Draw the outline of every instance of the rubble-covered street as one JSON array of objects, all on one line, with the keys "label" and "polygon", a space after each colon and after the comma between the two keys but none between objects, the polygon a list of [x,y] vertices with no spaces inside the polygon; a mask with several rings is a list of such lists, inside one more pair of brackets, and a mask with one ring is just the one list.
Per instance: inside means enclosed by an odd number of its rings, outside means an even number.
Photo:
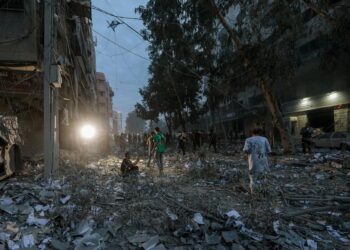
[{"label": "rubble-covered street", "polygon": [[119,167],[122,159],[114,156],[85,164],[79,163],[78,157],[72,157],[67,153],[62,157],[59,178],[48,185],[42,179],[42,164],[28,164],[23,173],[0,183],[0,213],[1,229],[0,233],[1,249],[92,249],[288,249],[350,249],[350,196],[349,192],[350,174],[349,157],[339,152],[317,153],[311,156],[275,156],[271,158],[271,174],[267,176],[267,186],[251,196],[248,191],[247,165],[243,156],[232,151],[231,154],[209,154],[201,161],[193,154],[184,158],[169,153],[166,157],[165,177],[157,177],[156,168],[148,169],[144,166],[146,158],[139,164],[141,169],[138,177],[120,178]]},{"label": "rubble-covered street", "polygon": [[0,0],[0,250],[277,250],[350,250],[350,0],[249,0],[22,0]]}]

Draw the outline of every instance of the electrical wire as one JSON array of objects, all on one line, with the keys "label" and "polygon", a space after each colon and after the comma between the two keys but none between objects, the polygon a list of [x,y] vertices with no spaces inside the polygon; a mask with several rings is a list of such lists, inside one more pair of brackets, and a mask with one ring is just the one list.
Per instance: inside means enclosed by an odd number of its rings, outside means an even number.
[{"label": "electrical wire", "polygon": [[150,62],[151,60],[143,56],[138,54],[127,48],[126,48],[112,40],[100,33],[94,29],[93,28],[93,32],[94,32],[101,37],[120,48],[138,57]]},{"label": "electrical wire", "polygon": [[107,15],[109,15],[116,18],[126,19],[133,20],[138,20],[142,21],[142,19],[141,18],[133,17],[127,17],[123,16],[115,15],[111,13],[96,6],[92,6],[92,10],[93,9]]},{"label": "electrical wire", "polygon": [[[120,17],[109,12],[101,9],[95,6],[92,6],[92,8],[101,12],[107,15],[117,18],[117,20],[121,22],[138,35],[144,40],[150,43],[150,41],[146,38],[139,32],[124,21],[120,19]],[[166,55],[172,60],[184,66],[192,75],[193,76],[197,77],[200,79],[203,77],[191,69],[183,62],[179,60],[174,58],[169,54],[165,51],[162,52]],[[123,47],[106,37],[94,30],[94,32],[98,34],[107,40],[121,48],[139,57],[148,61],[152,61],[151,60],[139,55],[135,53],[130,50]],[[214,88],[223,93],[226,95],[226,93],[213,84],[208,83],[208,85],[210,85]],[[247,110],[250,110],[242,104],[237,101],[238,100],[232,100],[235,102],[240,106]],[[172,70],[182,74],[187,74],[173,69]]]}]

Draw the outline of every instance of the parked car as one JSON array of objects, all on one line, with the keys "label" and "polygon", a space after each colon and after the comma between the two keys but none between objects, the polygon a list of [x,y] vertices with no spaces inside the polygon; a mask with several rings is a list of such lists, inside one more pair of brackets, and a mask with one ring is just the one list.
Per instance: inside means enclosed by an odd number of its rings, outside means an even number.
[{"label": "parked car", "polygon": [[8,117],[0,116],[0,180],[8,177],[12,175],[17,171],[19,171],[22,166],[21,152],[19,147],[20,143],[20,138],[18,132],[18,125],[16,117]]},{"label": "parked car", "polygon": [[344,150],[346,150],[350,148],[350,133],[348,132],[328,132],[330,133],[325,133],[317,136],[313,138],[312,139],[313,146],[323,148],[338,148]]}]

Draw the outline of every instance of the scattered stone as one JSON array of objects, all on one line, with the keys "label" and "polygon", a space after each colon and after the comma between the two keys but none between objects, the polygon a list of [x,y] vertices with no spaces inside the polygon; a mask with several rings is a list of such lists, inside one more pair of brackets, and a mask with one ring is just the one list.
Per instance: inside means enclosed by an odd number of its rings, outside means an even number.
[{"label": "scattered stone", "polygon": [[208,235],[210,234],[205,234],[205,239],[207,244],[210,245],[216,245],[220,243],[221,243],[221,236],[216,234]]},{"label": "scattered stone", "polygon": [[232,244],[231,249],[232,250],[244,250],[245,249],[242,245],[236,244]]},{"label": "scattered stone", "polygon": [[51,242],[51,247],[52,245],[53,249],[58,250],[65,250],[69,249],[69,243],[63,242],[62,242],[56,239],[52,239]]},{"label": "scattered stone", "polygon": [[156,236],[152,237],[146,242],[142,244],[142,248],[145,250],[150,250],[155,248],[159,242],[159,236]]},{"label": "scattered stone", "polygon": [[238,234],[234,231],[224,231],[223,233],[222,231],[222,236],[225,242],[227,243],[231,243],[238,240]]},{"label": "scattered stone", "polygon": [[203,225],[205,224],[203,216],[199,213],[195,213],[193,219],[193,221],[197,223],[199,225]]},{"label": "scattered stone", "polygon": [[219,231],[223,229],[223,225],[220,224],[216,222],[212,222],[210,226],[212,230],[217,231]]}]

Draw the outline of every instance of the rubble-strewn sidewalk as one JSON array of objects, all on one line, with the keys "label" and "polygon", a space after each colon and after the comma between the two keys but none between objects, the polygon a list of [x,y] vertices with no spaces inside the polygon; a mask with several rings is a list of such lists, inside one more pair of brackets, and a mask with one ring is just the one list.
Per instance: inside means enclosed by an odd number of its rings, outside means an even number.
[{"label": "rubble-strewn sidewalk", "polygon": [[331,153],[319,153],[312,156],[276,156],[271,159],[272,166],[271,173],[267,178],[267,186],[261,188],[258,193],[252,196],[248,192],[246,160],[239,154],[227,156],[219,155],[201,156],[199,160],[194,154],[184,158],[174,155],[167,155],[166,160],[165,177],[160,178],[156,177],[156,169],[145,169],[146,157],[140,163],[141,173],[137,178],[122,179],[119,175],[120,158],[111,157],[79,166],[66,159],[62,162],[58,179],[48,184],[41,180],[42,165],[28,165],[23,174],[0,182],[0,249],[164,249],[346,249],[350,249],[350,161],[345,154],[338,152]]}]

